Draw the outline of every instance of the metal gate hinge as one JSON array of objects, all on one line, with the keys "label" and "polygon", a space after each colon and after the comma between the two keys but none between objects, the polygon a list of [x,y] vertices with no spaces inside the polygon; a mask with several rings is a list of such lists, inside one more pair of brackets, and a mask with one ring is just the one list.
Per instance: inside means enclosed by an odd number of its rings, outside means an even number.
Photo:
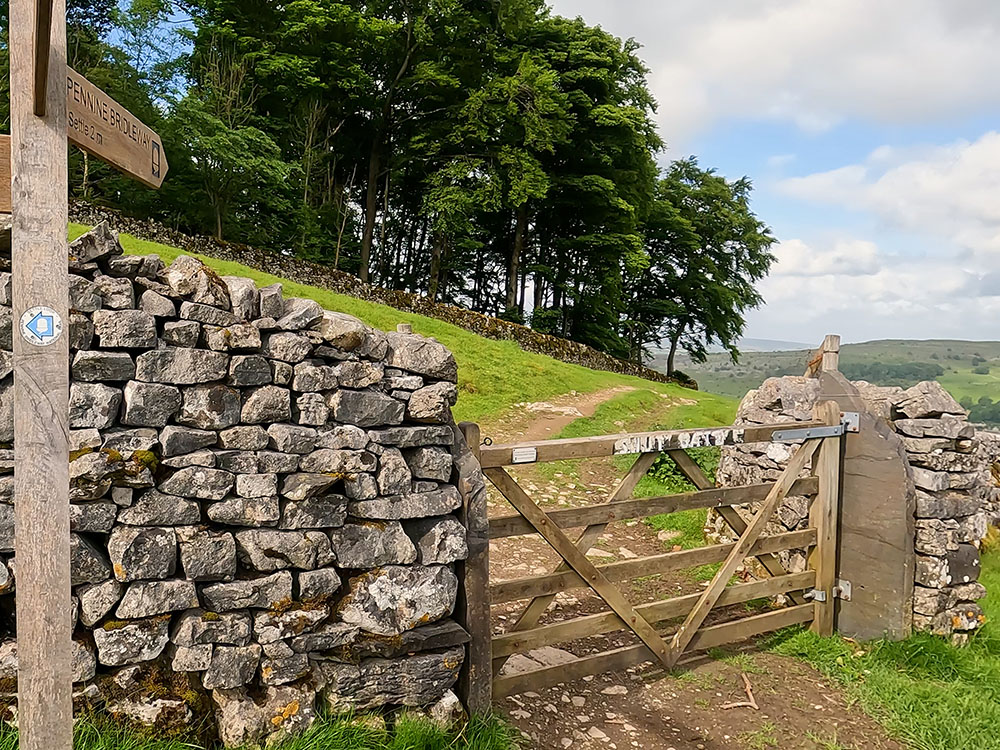
[{"label": "metal gate hinge", "polygon": [[[841,579],[837,579],[833,592],[834,598],[839,598],[845,601],[851,601],[852,591],[852,586],[850,580]],[[827,601],[827,595],[826,591],[814,588],[804,593],[804,597],[820,603]]]},{"label": "metal gate hinge", "polygon": [[772,442],[795,442],[803,440],[841,436],[849,432],[855,433],[860,431],[860,414],[856,412],[841,412],[841,423],[837,425],[822,426],[806,428],[799,428],[775,431],[772,435]]}]

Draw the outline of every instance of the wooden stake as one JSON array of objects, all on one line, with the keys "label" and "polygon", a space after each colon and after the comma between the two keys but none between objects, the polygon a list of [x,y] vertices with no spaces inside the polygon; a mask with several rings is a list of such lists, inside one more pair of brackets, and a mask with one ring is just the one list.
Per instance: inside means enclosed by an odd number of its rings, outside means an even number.
[{"label": "wooden stake", "polygon": [[[68,441],[69,331],[53,336],[58,321],[68,329],[67,141],[65,0],[53,0],[47,11],[33,0],[10,0],[11,115],[13,198],[12,260],[15,454],[15,529],[17,569],[18,703],[21,750],[71,750],[72,740]],[[51,55],[42,87],[36,85],[35,50],[33,31],[39,18],[51,20],[51,35],[43,32],[41,39],[50,41]],[[22,333],[21,316],[36,306],[50,307],[54,315],[43,314],[33,326],[46,345],[32,344]],[[44,117],[35,116],[34,92],[45,90]]]},{"label": "wooden stake", "polygon": [[[822,636],[829,636],[833,634],[835,623],[835,605],[834,592],[837,576],[838,525],[841,469],[841,437],[825,438],[818,451],[815,470],[820,482],[818,493],[810,509],[810,526],[817,529],[817,543],[809,557],[810,567],[816,571],[815,589],[825,593],[825,601],[815,601],[815,619],[810,629]],[[840,410],[836,402],[827,401],[815,405],[813,416],[832,425],[840,424]]]}]

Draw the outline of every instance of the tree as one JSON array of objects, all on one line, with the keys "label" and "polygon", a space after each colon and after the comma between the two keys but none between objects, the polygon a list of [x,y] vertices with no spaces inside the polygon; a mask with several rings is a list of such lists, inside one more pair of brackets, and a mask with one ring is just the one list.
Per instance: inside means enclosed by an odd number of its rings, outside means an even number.
[{"label": "tree", "polygon": [[177,105],[176,130],[202,177],[203,188],[212,207],[214,219],[214,237],[223,239],[224,222],[238,197],[245,206],[261,200],[272,191],[280,193],[292,168],[281,159],[280,149],[266,134],[251,126],[231,126],[209,111],[205,103],[190,95]]},{"label": "tree", "polygon": [[[768,227],[758,220],[748,204],[752,186],[747,178],[731,181],[700,167],[693,157],[674,162],[658,185],[656,209],[647,236],[648,265],[637,281],[636,293],[632,295],[634,318],[643,321],[645,343],[655,336],[664,335],[668,343],[667,371],[672,373],[678,348],[682,348],[696,361],[704,361],[710,344],[718,344],[735,360],[738,356],[738,341],[745,327],[745,312],[763,302],[754,285],[765,276],[775,258],[769,251],[775,240]],[[657,311],[665,315],[656,325]],[[656,300],[651,311],[648,299]]]}]

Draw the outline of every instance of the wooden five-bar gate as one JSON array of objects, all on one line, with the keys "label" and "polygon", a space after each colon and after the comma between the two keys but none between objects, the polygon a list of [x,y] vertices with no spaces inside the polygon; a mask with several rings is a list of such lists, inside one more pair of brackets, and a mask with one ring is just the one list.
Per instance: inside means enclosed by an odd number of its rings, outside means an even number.
[{"label": "wooden five-bar gate", "polygon": [[[466,626],[474,637],[490,646],[470,649],[465,690],[477,710],[487,708],[491,699],[651,661],[671,669],[687,654],[789,626],[808,623],[818,634],[832,634],[837,580],[837,544],[842,445],[845,422],[838,406],[830,400],[817,405],[811,422],[680,430],[481,446],[476,425],[462,426],[486,476],[518,513],[488,520],[488,535],[491,540],[538,533],[561,557],[561,563],[548,574],[498,581],[471,591],[466,586]],[[610,523],[696,508],[714,508],[730,526],[737,541],[596,565],[586,555]],[[542,509],[513,477],[507,467],[561,460],[635,454],[634,464],[603,503],[581,507]],[[785,469],[775,482],[736,487],[715,487],[687,451],[692,448],[775,441],[797,443]],[[567,663],[508,674],[500,671],[510,656],[551,645],[624,630],[632,631],[637,643],[581,657]],[[623,587],[629,580],[719,562],[719,570],[702,592],[640,604],[630,602]],[[661,454],[669,456],[697,491],[660,497],[632,498],[635,487]],[[539,624],[559,592],[589,588],[605,603],[607,611]],[[763,531],[785,497],[806,496],[810,503],[808,528],[769,536]],[[518,618],[503,634],[491,635],[490,605],[527,600]],[[791,549],[809,549],[807,570],[788,573],[775,553]],[[734,573],[750,557],[770,576],[763,580],[731,584]],[[734,605],[783,594],[787,605],[752,614]],[[733,506],[753,503],[758,510],[747,521]],[[486,550],[467,566],[487,566]],[[466,575],[485,581],[488,573],[466,570]],[[659,628],[683,618],[678,627]],[[568,531],[583,529],[571,539]]]}]

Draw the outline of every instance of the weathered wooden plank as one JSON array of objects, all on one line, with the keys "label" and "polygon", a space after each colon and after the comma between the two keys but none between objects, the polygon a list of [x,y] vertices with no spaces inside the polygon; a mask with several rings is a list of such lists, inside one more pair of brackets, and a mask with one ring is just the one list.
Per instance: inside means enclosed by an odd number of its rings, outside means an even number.
[{"label": "weathered wooden plank", "polygon": [[[21,750],[70,750],[72,742],[68,433],[68,331],[58,336],[45,335],[45,346],[30,343],[21,333],[20,316],[40,304],[51,308],[68,330],[67,163],[65,76],[66,56],[65,0],[54,0],[51,7],[51,53],[46,84],[45,117],[33,114],[35,0],[10,0],[11,129],[13,217],[12,250],[15,458],[14,492],[17,563],[18,714]],[[36,330],[55,331],[55,327],[36,325]]]},{"label": "weathered wooden plank", "polygon": [[533,524],[538,531],[553,548],[589,585],[665,665],[668,654],[668,648],[653,627],[641,617],[618,589],[602,575],[581,550],[560,530],[550,524],[545,514],[503,468],[486,469],[488,476],[514,507]]},{"label": "weathered wooden plank", "polygon": [[0,213],[11,213],[12,208],[11,201],[11,139],[9,135],[0,134]]},{"label": "weathered wooden plank", "polygon": [[[678,430],[524,442],[515,444],[484,446],[481,452],[481,462],[484,469],[527,463],[538,463],[559,460],[662,451],[704,446],[717,446],[770,441],[774,431],[788,429],[786,424],[779,424]],[[516,448],[523,459],[515,462],[513,453]],[[810,422],[796,424],[801,427],[821,426]]]},{"label": "weathered wooden plank", "polygon": [[[608,498],[608,503],[618,503],[630,498],[636,486],[645,475],[659,454],[648,453],[640,454]],[[511,627],[513,631],[530,629],[536,624],[555,598],[555,593],[534,598],[528,603],[518,619]],[[585,554],[604,532],[608,523],[598,523],[586,527],[574,544]],[[494,673],[500,669],[507,660],[494,658],[493,663]],[[554,572],[570,571],[570,566],[563,560]]]},{"label": "weathered wooden plank", "polygon": [[[638,518],[696,508],[720,508],[765,500],[772,486],[772,482],[753,485],[718,488],[674,495],[626,500],[614,503],[603,503],[584,507],[553,510],[548,513],[549,521],[559,528],[576,528],[589,525]],[[519,514],[495,518],[490,521],[490,539],[496,539],[534,533],[534,528]],[[819,484],[814,476],[795,481],[789,495],[814,495]]]},{"label": "weathered wooden plank", "polygon": [[[531,671],[501,676],[494,681],[493,690],[495,698],[499,698],[576,680],[591,675],[620,670],[646,662],[656,661],[644,644],[637,644],[586,657],[567,663]],[[741,641],[753,636],[810,621],[813,615],[812,604],[808,604],[776,610],[728,623],[703,628],[697,632],[689,645],[691,651],[702,650]]]},{"label": "weathered wooden plank", "polygon": [[[494,665],[502,657],[549,645],[621,630],[624,626],[614,612],[606,612],[546,625],[518,632],[509,632],[493,638]],[[815,571],[809,570],[804,572],[727,587],[718,600],[717,606],[726,606],[812,588],[815,581]],[[685,616],[698,601],[700,592],[670,599],[636,606],[636,611],[653,624],[680,617]]]},{"label": "weathered wooden plank", "polygon": [[839,577],[852,583],[851,601],[837,599],[836,628],[841,634],[865,640],[880,638],[903,639],[911,633],[915,558],[914,547],[915,490],[908,474],[905,450],[900,439],[886,420],[870,412],[854,386],[841,373],[827,372],[820,376],[820,398],[836,400],[842,410],[860,412],[861,432],[848,434],[841,440],[845,443],[839,530]]},{"label": "weathered wooden plank", "polygon": [[105,161],[129,176],[150,187],[159,188],[168,171],[168,164],[160,137],[125,108],[92,83],[71,68],[66,68],[64,95],[68,103],[67,133],[70,141],[82,149]]},{"label": "weathered wooden plank", "polygon": [[[615,562],[597,567],[599,571],[611,581],[620,581],[694,567],[723,561],[736,544],[728,543]],[[586,587],[587,583],[572,570],[539,576],[533,576],[492,583],[490,587],[490,597],[494,604]],[[751,549],[750,555],[776,552],[787,549],[807,548],[814,544],[816,536],[813,528],[771,536],[761,537]]]},{"label": "weathered wooden plank", "polygon": [[[713,486],[696,462],[683,450],[667,452],[675,462],[682,474],[699,489],[704,490]],[[737,536],[741,536],[746,530],[746,523],[735,508],[727,506],[720,506],[716,510]],[[771,554],[755,556],[757,560],[770,576],[774,577],[786,574],[786,569],[776,555]],[[796,604],[804,603],[805,599],[798,595],[791,595],[791,600]],[[799,494],[794,485],[789,494],[794,496]],[[817,481],[814,476],[809,478],[813,481]]]},{"label": "weathered wooden plank", "polygon": [[49,79],[49,70],[51,54],[51,43],[53,8],[53,0],[35,0],[34,53],[33,90],[33,113],[39,117],[44,117],[46,113],[47,98]]},{"label": "weathered wooden plank", "polygon": [[[815,465],[815,472],[820,482],[819,491],[810,509],[810,526],[817,529],[817,544],[810,553],[809,559],[810,567],[816,571],[816,589],[827,594],[824,601],[815,600],[815,612],[812,630],[823,637],[833,635],[835,607],[834,591],[837,577],[837,533],[840,487],[841,457],[841,438],[825,438],[818,450]],[[834,401],[824,401],[816,404],[813,412],[814,418],[832,424],[840,424],[840,408]]]},{"label": "weathered wooden plank", "polygon": [[468,556],[455,567],[459,581],[455,617],[470,635],[466,657],[459,675],[458,688],[459,696],[470,713],[488,713],[492,704],[491,638],[491,626],[489,588],[489,549],[486,484],[476,459],[480,443],[479,426],[473,423],[461,423],[456,431],[458,485],[463,502],[458,514],[460,521],[466,529]]},{"label": "weathered wooden plank", "polygon": [[819,445],[817,440],[808,440],[797,449],[755,516],[701,596],[697,604],[671,639],[669,665],[675,664],[713,607],[735,571],[749,553],[776,509],[787,494],[798,475],[806,466]]}]

